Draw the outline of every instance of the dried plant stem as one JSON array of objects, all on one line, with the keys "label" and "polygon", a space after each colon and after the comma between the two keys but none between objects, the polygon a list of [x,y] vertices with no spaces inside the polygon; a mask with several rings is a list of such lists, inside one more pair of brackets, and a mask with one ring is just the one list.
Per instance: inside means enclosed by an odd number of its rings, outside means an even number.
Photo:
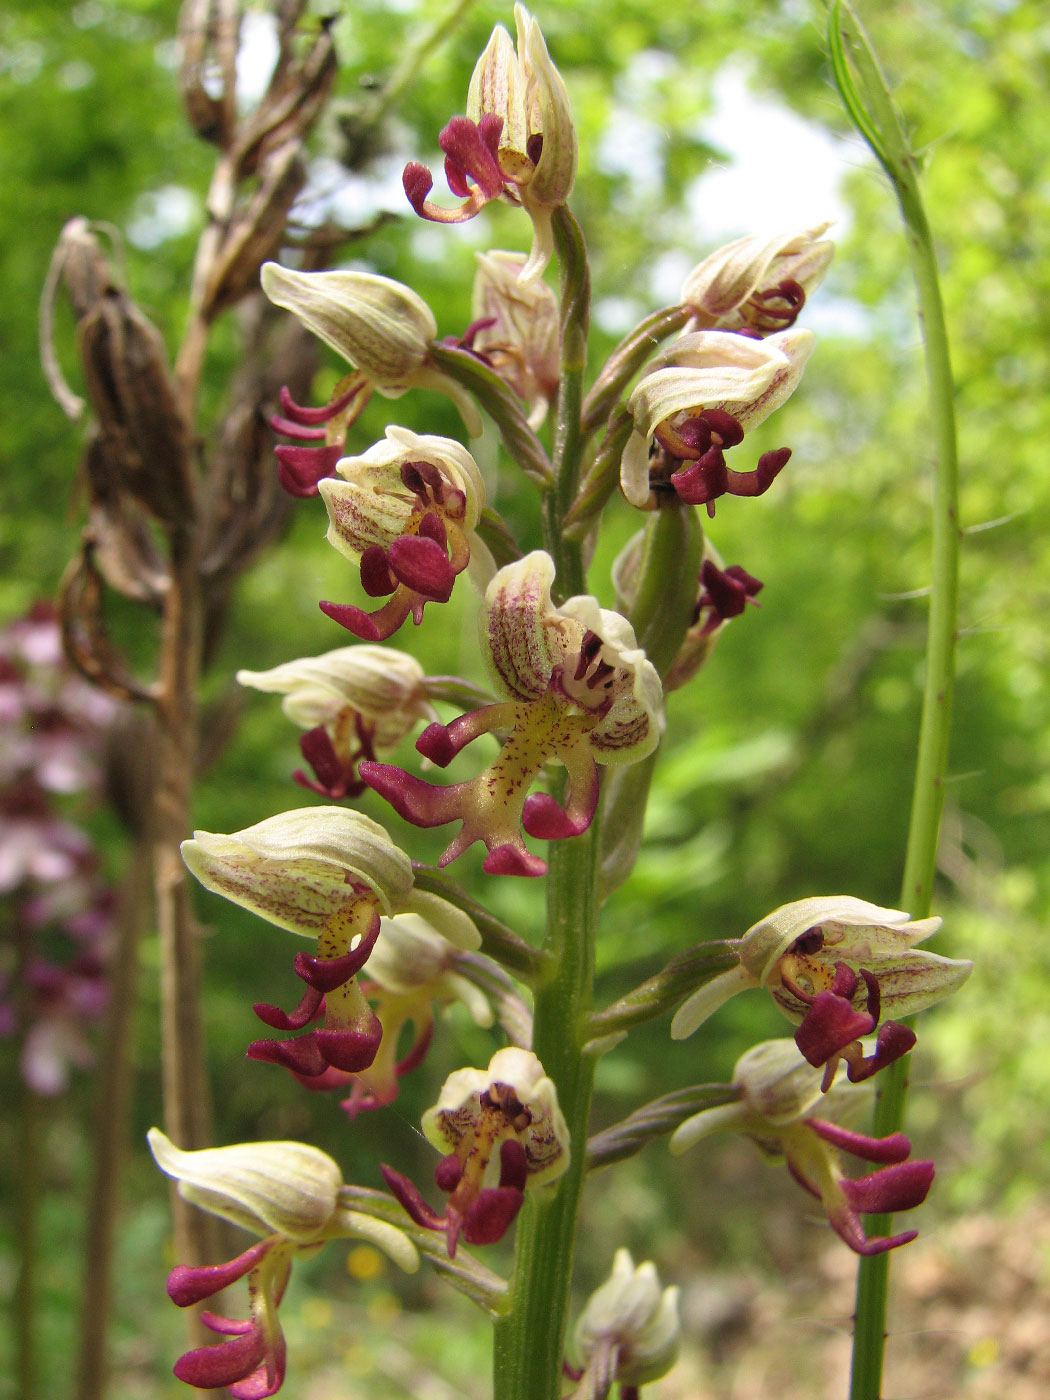
[{"label": "dried plant stem", "polygon": [[149,840],[142,836],[133,844],[121,890],[116,943],[110,965],[109,1001],[96,1088],[98,1106],[94,1120],[92,1179],[88,1202],[77,1377],[77,1400],[102,1400],[108,1368],[107,1340],[112,1298],[113,1244],[120,1190],[120,1176],[128,1138],[128,1108],[132,1078],[131,1050],[138,989],[138,947],[152,903]]},{"label": "dried plant stem", "polygon": [[[197,929],[190,905],[187,873],[178,847],[192,827],[191,788],[195,762],[197,709],[196,690],[200,659],[202,613],[195,532],[192,526],[170,532],[171,583],[165,598],[157,705],[156,789],[154,794],[153,865],[156,917],[160,946],[160,977],[164,1122],[167,1135],[184,1150],[210,1145],[210,1097],[206,1079],[200,1006],[200,964]],[[215,1261],[218,1244],[213,1218],[186,1204],[179,1196],[173,1195],[177,1259],[192,1265]]]}]

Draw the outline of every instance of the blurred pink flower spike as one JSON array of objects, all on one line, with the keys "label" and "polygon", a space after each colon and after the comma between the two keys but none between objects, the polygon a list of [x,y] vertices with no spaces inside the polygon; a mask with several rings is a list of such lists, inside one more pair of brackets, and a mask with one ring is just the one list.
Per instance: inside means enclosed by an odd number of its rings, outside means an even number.
[{"label": "blurred pink flower spike", "polygon": [[[764,1155],[774,1160],[783,1158],[796,1181],[820,1200],[833,1229],[855,1253],[873,1256],[914,1240],[916,1229],[885,1237],[867,1237],[860,1216],[915,1208],[925,1200],[935,1174],[932,1160],[908,1161],[912,1145],[901,1132],[877,1139],[844,1127],[828,1118],[810,1115],[817,1102],[826,1114],[846,1114],[861,1108],[865,1090],[840,1081],[823,1100],[820,1073],[803,1059],[793,1041],[784,1039],[762,1042],[743,1054],[733,1069],[733,1083],[740,1091],[740,1100],[702,1111],[683,1122],[670,1138],[670,1151],[679,1155],[714,1130],[734,1130],[752,1138]],[[845,1177],[838,1155],[839,1150],[880,1167],[859,1179]]]},{"label": "blurred pink flower spike", "polygon": [[[489,849],[483,868],[491,874],[543,875],[547,863],[527,850],[520,829],[542,840],[580,835],[590,824],[598,798],[597,764],[631,764],[653,752],[663,728],[662,693],[658,674],[637,645],[629,622],[588,596],[577,596],[555,609],[550,596],[555,570],[550,555],[537,551],[499,571],[488,588],[480,620],[481,646],[495,685],[509,699],[466,714],[446,725],[430,724],[415,745],[426,758],[443,767],[479,735],[499,731],[508,733],[497,759],[476,778],[445,787],[431,784],[393,765],[362,762],[359,776],[389,801],[403,818],[428,828],[459,819],[461,828],[438,862],[447,865],[478,839]],[[564,806],[547,793],[528,794],[545,765],[552,761],[565,767],[568,778]]]},{"label": "blurred pink flower spike", "polygon": [[456,441],[388,426],[385,439],[360,456],[341,459],[337,467],[339,479],[321,481],[319,489],[329,513],[328,541],[359,567],[362,587],[369,597],[389,600],[372,614],[354,605],[321,602],[321,610],[368,643],[389,638],[410,615],[420,624],[426,602],[447,602],[457,577],[469,567],[481,587],[495,570],[487,549],[474,533],[485,501],[484,481],[471,454]]},{"label": "blurred pink flower spike", "polygon": [[446,1233],[449,1256],[453,1257],[460,1237],[473,1244],[493,1243],[502,1237],[520,1210],[525,1190],[556,1180],[569,1166],[569,1133],[557,1101],[556,1089],[533,1052],[510,1046],[495,1053],[487,1069],[462,1069],[448,1076],[437,1104],[423,1115],[422,1126],[427,1139],[445,1152],[435,1170],[436,1185],[450,1196],[443,1215],[431,1209],[411,1180],[384,1164],[381,1169],[387,1184],[417,1225]]}]

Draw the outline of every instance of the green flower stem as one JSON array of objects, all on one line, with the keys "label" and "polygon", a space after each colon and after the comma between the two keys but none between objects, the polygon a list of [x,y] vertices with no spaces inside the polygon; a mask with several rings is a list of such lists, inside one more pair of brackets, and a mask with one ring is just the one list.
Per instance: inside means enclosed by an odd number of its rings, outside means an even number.
[{"label": "green flower stem", "polygon": [[652,1139],[669,1134],[689,1118],[706,1109],[738,1101],[742,1093],[735,1085],[707,1084],[693,1086],[667,1094],[640,1107],[625,1118],[592,1137],[587,1145],[587,1168],[594,1171],[634,1155]]},{"label": "green flower stem", "polygon": [[684,950],[673,958],[664,968],[603,1010],[590,1016],[587,1027],[587,1040],[594,1040],[625,1031],[636,1025],[649,1021],[671,1010],[685,997],[719,974],[739,965],[739,940],[723,940],[702,943]]},{"label": "green flower stem", "polygon": [[[917,918],[930,913],[948,753],[957,625],[959,527],[957,446],[950,352],[933,241],[923,204],[916,163],[886,81],[866,35],[849,5],[836,2],[832,9],[829,37],[836,80],[849,114],[889,176],[900,206],[916,288],[923,334],[936,459],[932,531],[932,591],[929,615],[925,682],[911,813],[900,902]],[[859,1265],[850,1400],[878,1400],[881,1390],[888,1280],[888,1254],[862,1260]],[[880,1075],[873,1131],[878,1137],[899,1130],[903,1121],[907,1087],[906,1057]],[[890,1233],[890,1216],[872,1216],[868,1228],[870,1234]]]},{"label": "green flower stem", "polygon": [[646,525],[638,574],[638,589],[630,608],[630,619],[639,643],[663,678],[674,661],[696,609],[703,539],[697,511],[670,495],[666,506],[650,514]]},{"label": "green flower stem", "polygon": [[661,342],[684,328],[691,314],[691,307],[680,305],[660,309],[644,319],[614,348],[598,376],[583,405],[582,428],[585,437],[592,435],[601,425],[615,404],[620,393],[651,356]]},{"label": "green flower stem", "polygon": [[[571,1140],[570,1167],[553,1187],[528,1193],[516,1227],[515,1257],[508,1315],[496,1323],[494,1341],[494,1400],[558,1400],[562,1387],[562,1366],[579,1203],[585,1172],[587,1131],[595,1062],[582,1048],[593,993],[595,932],[600,904],[597,893],[598,815],[583,835],[549,843],[546,930],[542,953],[548,960],[547,976],[535,994],[533,1049],[556,1086]],[[561,526],[578,487],[582,443],[580,421],[589,313],[589,275],[582,233],[566,207],[553,216],[561,278],[562,364],[554,432],[554,484],[544,500],[544,545],[555,561],[560,596],[584,591],[584,575],[581,545],[566,538]]]},{"label": "green flower stem", "polygon": [[582,540],[596,525],[603,509],[619,484],[620,465],[623,452],[633,430],[633,418],[624,410],[613,417],[582,481],[578,495],[564,522],[566,531],[571,538]]},{"label": "green flower stem", "polygon": [[584,591],[585,585],[581,544],[565,536],[564,521],[575,499],[579,482],[582,445],[580,422],[589,325],[590,281],[582,230],[566,206],[555,212],[553,224],[561,277],[561,371],[554,428],[553,465],[555,482],[544,498],[544,545],[555,561],[557,601]]},{"label": "green flower stem", "polygon": [[580,837],[550,843],[547,897],[547,928],[544,949],[553,959],[558,973],[536,993],[533,1049],[557,1087],[559,1102],[571,1134],[571,1161],[568,1170],[552,1188],[528,1193],[518,1221],[509,1315],[496,1323],[494,1343],[494,1400],[556,1400],[561,1393],[561,1375],[579,1203],[586,1167],[587,1130],[595,1061],[580,1049],[593,986],[594,934],[599,906],[595,889],[597,821]]}]

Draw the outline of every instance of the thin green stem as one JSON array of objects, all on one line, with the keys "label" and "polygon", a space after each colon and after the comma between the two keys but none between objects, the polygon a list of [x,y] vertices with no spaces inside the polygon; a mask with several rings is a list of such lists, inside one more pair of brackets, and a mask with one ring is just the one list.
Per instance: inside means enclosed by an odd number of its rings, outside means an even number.
[{"label": "thin green stem", "polygon": [[[949,743],[957,626],[959,529],[958,516],[958,469],[953,380],[947,332],[933,240],[924,209],[916,163],[886,81],[869,41],[851,8],[837,0],[831,12],[830,45],[836,80],[848,111],[890,178],[901,209],[915,282],[923,336],[936,461],[932,529],[932,590],[928,624],[926,671],[913,794],[900,901],[916,917],[926,917],[931,908]],[[861,1260],[858,1275],[850,1400],[878,1400],[881,1392],[888,1286],[888,1253]],[[906,1058],[880,1075],[873,1131],[881,1136],[902,1128],[908,1083]],[[873,1216],[867,1229],[873,1234],[890,1233],[890,1216]]]}]

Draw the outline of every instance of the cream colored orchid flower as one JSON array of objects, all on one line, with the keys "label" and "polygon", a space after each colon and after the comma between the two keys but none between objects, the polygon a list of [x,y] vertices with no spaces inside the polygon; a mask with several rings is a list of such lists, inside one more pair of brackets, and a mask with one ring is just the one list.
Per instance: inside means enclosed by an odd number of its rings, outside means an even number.
[{"label": "cream colored orchid flower", "polygon": [[714,251],[690,272],[682,287],[681,301],[693,311],[688,330],[718,328],[770,334],[793,325],[808,295],[820,284],[834,254],[834,243],[821,237],[830,225],[825,222],[807,230],[776,231],[770,234],[740,238]]},{"label": "cream colored orchid flower", "polygon": [[[814,344],[811,331],[792,329],[758,340],[726,331],[706,330],[685,334],[652,361],[628,399],[627,408],[635,424],[621,461],[621,489],[630,503],[644,508],[652,504],[652,491],[673,490],[688,504],[707,504],[709,514],[714,514],[714,502],[721,494],[758,495],[765,491],[791,455],[787,448],[764,453],[754,473],[740,473],[727,468],[723,451],[739,443],[747,431],[759,425],[791,395],[798,383]],[[655,439],[653,458],[650,453],[650,439]]]},{"label": "cream colored orchid flower", "polygon": [[361,794],[366,785],[357,778],[356,765],[360,759],[374,759],[379,751],[394,748],[420,720],[432,721],[438,717],[428,698],[423,670],[413,657],[396,649],[365,644],[336,649],[314,658],[300,658],[264,671],[238,670],[236,680],[242,685],[268,693],[283,694],[282,708],[288,718],[305,730],[299,745],[317,778],[311,779],[300,769],[293,775],[299,783],[334,800]]},{"label": "cream colored orchid flower", "polygon": [[538,23],[522,4],[515,5],[516,47],[505,27],[497,25],[475,67],[468,92],[466,117],[454,117],[439,135],[450,191],[463,201],[456,209],[443,208],[429,199],[434,177],[425,165],[410,161],[402,177],[407,197],[418,215],[436,222],[455,223],[472,218],[492,199],[503,196],[523,206],[533,222],[533,247],[520,276],[526,282],[541,276],[553,253],[552,215],[571,195],[578,163],[577,138],[565,83],[551,59]]},{"label": "cream colored orchid flower", "polygon": [[[672,1153],[683,1153],[711,1132],[729,1130],[747,1134],[769,1159],[785,1159],[796,1181],[820,1200],[832,1227],[851,1249],[862,1255],[874,1255],[910,1242],[918,1233],[913,1229],[890,1237],[867,1237],[860,1216],[866,1213],[890,1213],[916,1207],[925,1199],[934,1175],[933,1161],[909,1161],[911,1143],[901,1132],[877,1139],[838,1125],[832,1118],[847,1115],[859,1106],[856,1098],[865,1096],[862,1087],[840,1082],[823,1098],[820,1073],[803,1058],[792,1040],[773,1040],[755,1045],[736,1062],[732,1081],[740,1090],[740,1100],[701,1111],[679,1125],[669,1141]],[[840,1150],[880,1167],[861,1178],[846,1178],[840,1162]]]},{"label": "cream colored orchid flower", "polygon": [[460,444],[444,437],[417,434],[406,428],[389,426],[383,439],[359,456],[343,458],[337,465],[338,478],[320,481],[319,488],[329,514],[328,540],[341,554],[359,566],[362,586],[369,596],[389,600],[372,614],[356,606],[321,602],[322,611],[366,641],[382,641],[391,635],[411,615],[419,624],[427,601],[447,602],[458,575],[468,569],[476,584],[483,589],[495,570],[490,553],[475,531],[485,502],[485,485],[473,456]]},{"label": "cream colored orchid flower", "polygon": [[[496,687],[507,699],[424,730],[415,747],[442,768],[479,735],[496,731],[509,733],[498,757],[478,778],[444,787],[432,785],[391,764],[363,763],[360,777],[389,800],[401,816],[421,826],[438,826],[459,818],[463,825],[438,862],[446,865],[476,840],[484,840],[489,852],[483,867],[491,873],[539,875],[547,865],[527,850],[518,827],[543,840],[579,835],[590,824],[598,798],[598,765],[633,764],[648,755],[657,745],[663,726],[662,695],[658,674],[637,645],[630,623],[589,596],[573,597],[556,609],[550,597],[555,565],[548,554],[537,551],[499,571],[488,588],[480,621],[482,651]],[[528,793],[545,764],[554,761],[567,768],[568,782],[564,807],[549,793]]]},{"label": "cream colored orchid flower", "polygon": [[[362,381],[388,398],[398,398],[410,388],[428,388],[445,394],[455,402],[470,436],[480,436],[482,426],[477,408],[461,387],[430,364],[429,345],[437,336],[437,325],[429,305],[410,287],[379,274],[352,270],[301,272],[269,261],[261,266],[261,289],[272,303],[292,313],[304,326],[351,364]],[[355,418],[367,401],[367,392],[355,408]],[[346,398],[349,386],[345,381],[339,392]]]},{"label": "cream colored orchid flower", "polygon": [[360,813],[336,806],[321,806],[284,813],[229,836],[199,831],[181,847],[189,871],[207,888],[279,926],[317,941],[317,956],[298,953],[293,966],[308,987],[298,1007],[289,1014],[268,1003],[256,1003],[255,1011],[265,1023],[279,1030],[300,1030],[324,1012],[323,1026],[295,1039],[254,1041],[248,1057],[280,1063],[306,1079],[319,1079],[331,1068],[351,1073],[366,1069],[375,1058],[383,1032],[356,979],[379,935],[381,914],[417,912],[459,948],[478,948],[481,938],[469,917],[436,895],[414,889],[410,859],[390,839],[382,827]]},{"label": "cream colored orchid flower", "polygon": [[[892,1019],[879,1024],[883,1011],[897,1018],[913,1015],[949,995],[968,977],[973,963],[946,958],[914,947],[941,927],[939,918],[911,921],[906,912],[884,908],[850,896],[808,898],[783,906],[748,930],[739,943],[739,965],[699,988],[677,1009],[670,1032],[676,1040],[692,1034],[726,999],[750,987],[766,987],[780,1010],[797,1025],[796,1042],[810,1064],[826,1067],[825,1086],[829,1085],[840,1060],[845,1060],[850,1080],[865,1079],[912,1048],[915,1033]],[[878,1040],[874,1053],[865,1056],[859,1038],[877,1030]]]},{"label": "cream colored orchid flower", "polygon": [[462,1069],[451,1074],[444,1084],[437,1104],[423,1115],[422,1125],[425,1136],[444,1153],[434,1175],[439,1188],[450,1193],[444,1216],[433,1211],[410,1180],[386,1165],[381,1169],[388,1185],[417,1223],[446,1233],[451,1256],[461,1235],[469,1243],[489,1243],[501,1238],[522,1205],[524,1190],[552,1183],[569,1167],[570,1134],[558,1104],[556,1089],[536,1056],[528,1050],[507,1046],[493,1056],[487,1069]]},{"label": "cream colored orchid flower", "polygon": [[276,1393],[285,1378],[286,1348],[277,1313],[296,1256],[310,1257],[328,1241],[344,1238],[362,1239],[384,1251],[400,1267],[412,1273],[418,1266],[418,1253],[408,1237],[395,1226],[341,1203],[342,1175],[337,1163],[317,1148],[293,1141],[248,1143],[196,1151],[181,1151],[156,1127],[147,1136],[158,1167],[177,1182],[180,1195],[203,1210],[262,1236],[260,1242],[226,1263],[213,1266],[178,1266],[168,1275],[168,1294],[179,1307],[200,1303],[247,1275],[251,1303],[250,1318],[242,1323],[204,1311],[200,1320],[229,1340],[192,1350],[181,1357],[174,1367],[176,1378],[202,1389],[228,1388],[235,1400],[253,1400]]}]

